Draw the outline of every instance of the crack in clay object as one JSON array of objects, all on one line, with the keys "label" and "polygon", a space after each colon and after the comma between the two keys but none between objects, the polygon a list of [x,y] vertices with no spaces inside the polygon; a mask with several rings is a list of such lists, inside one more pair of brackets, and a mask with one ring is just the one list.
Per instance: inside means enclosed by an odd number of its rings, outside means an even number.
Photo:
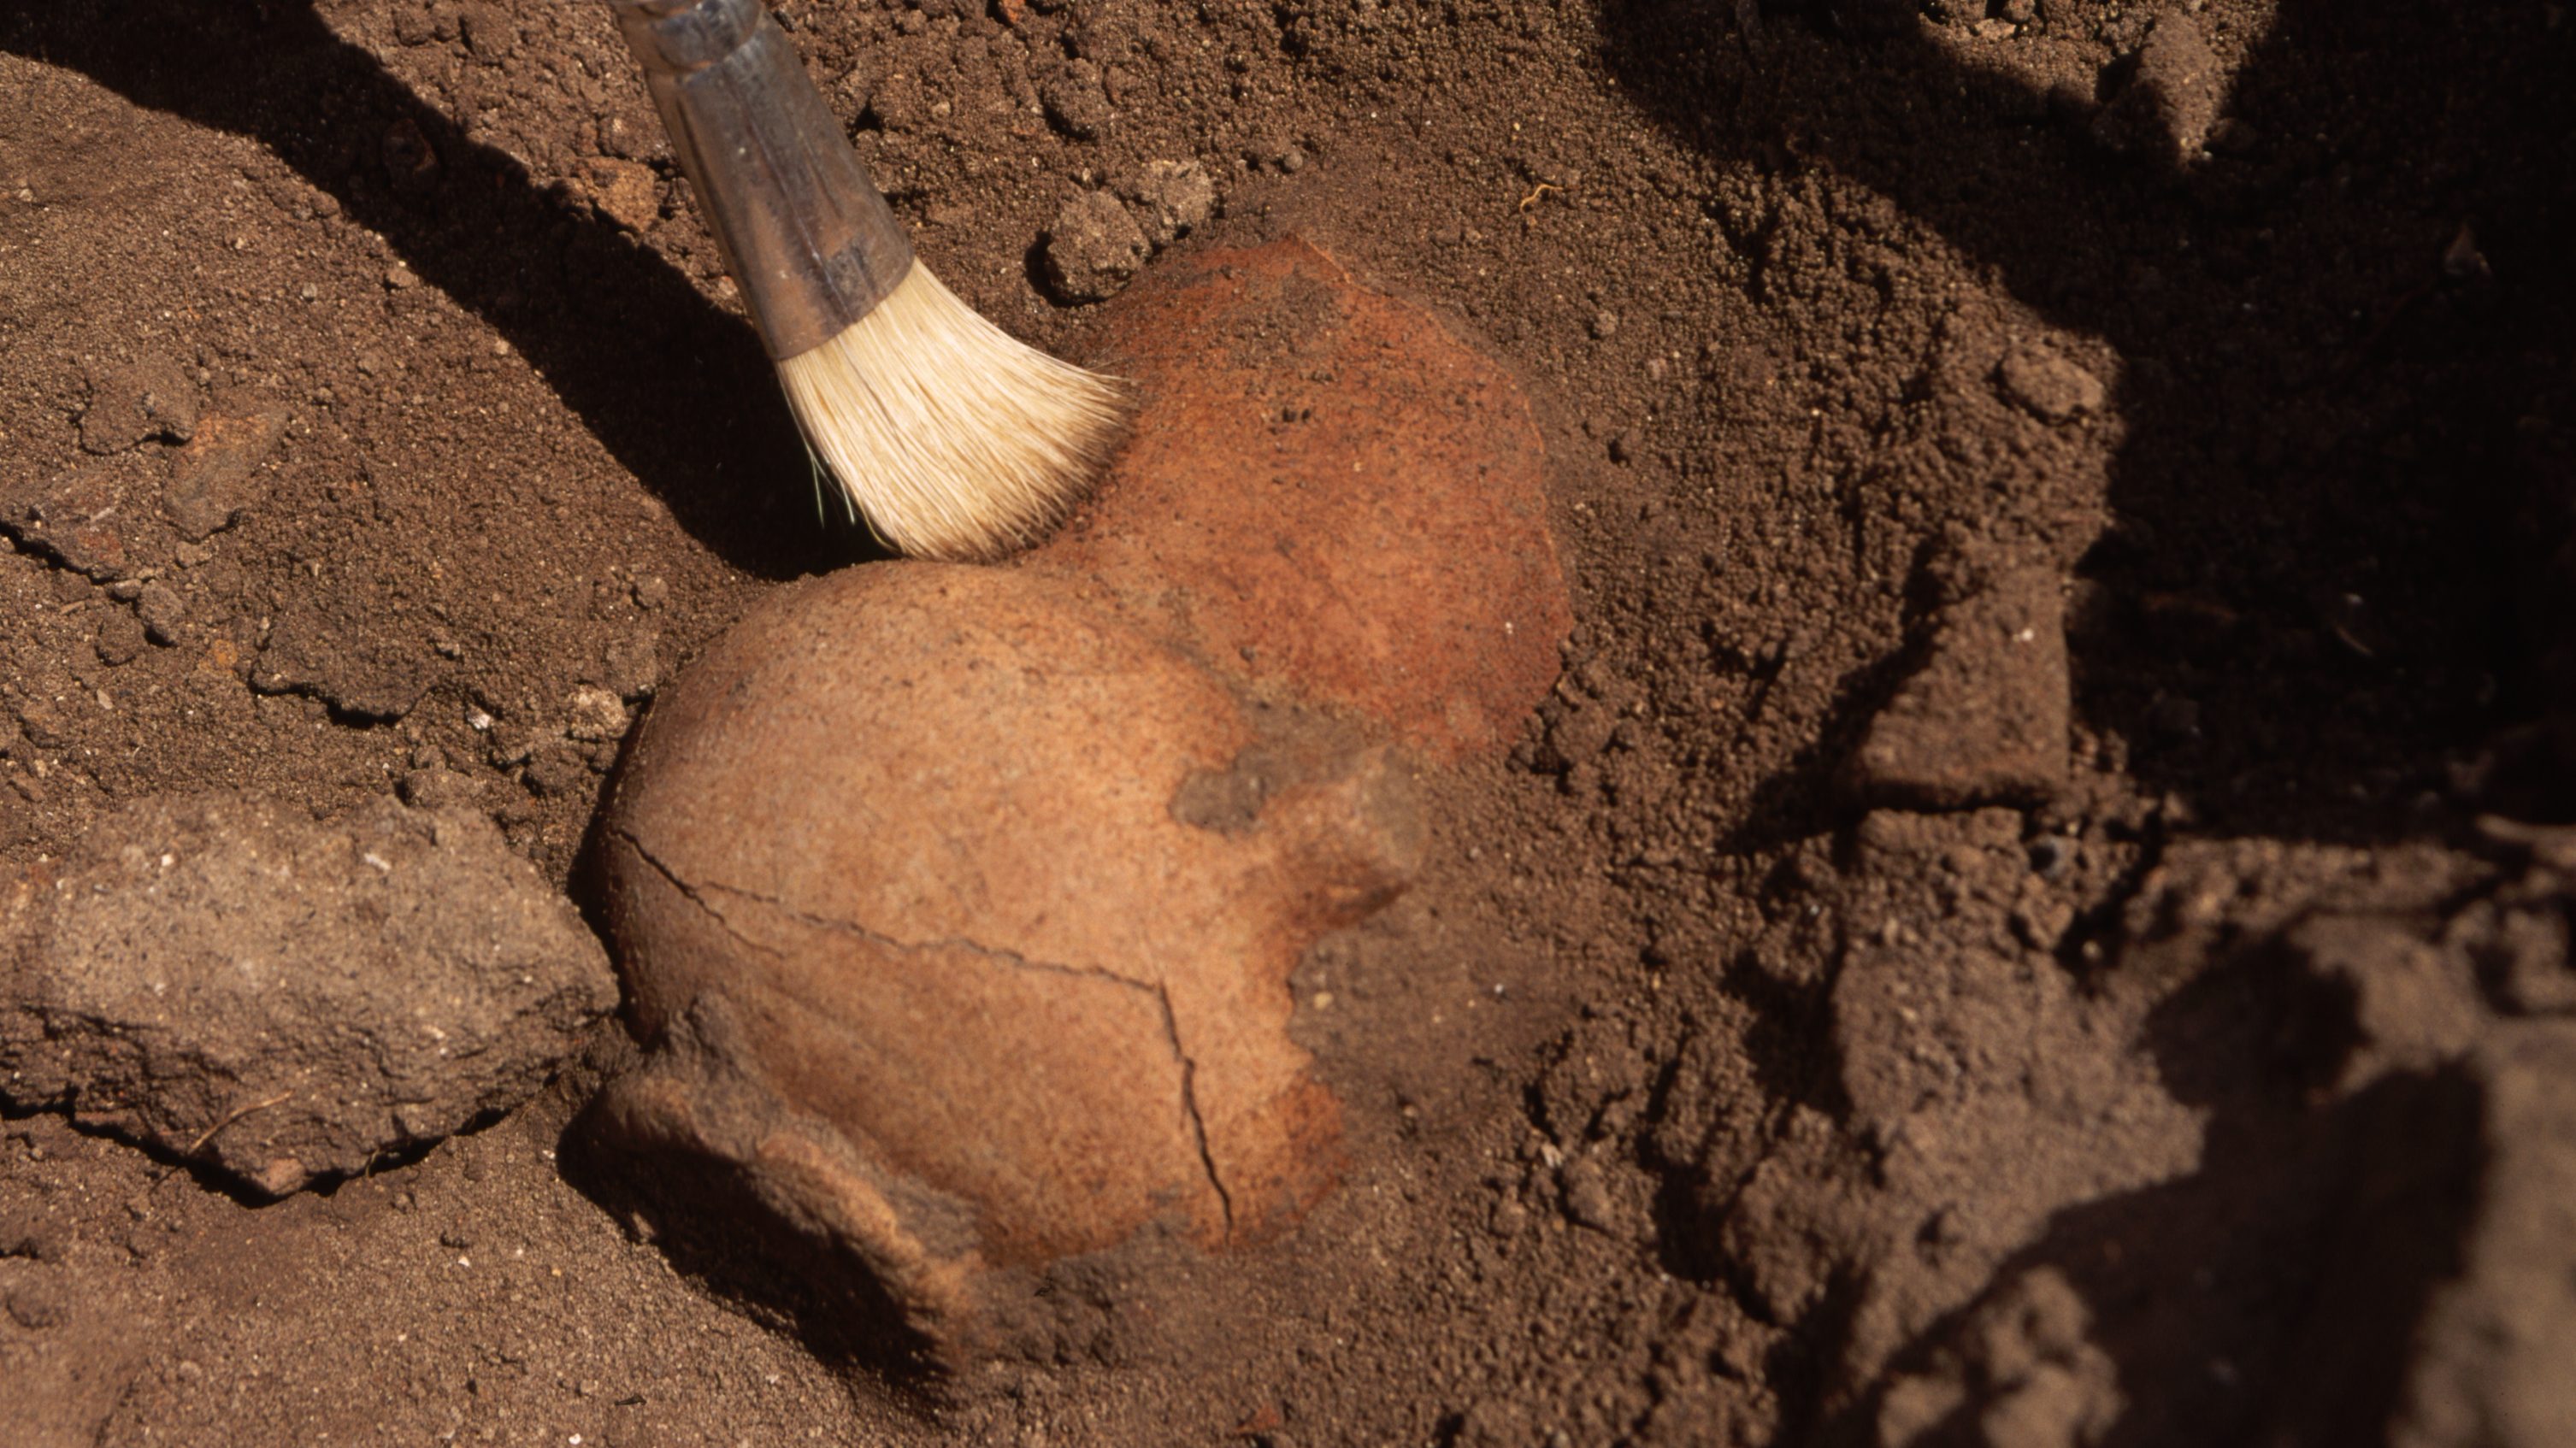
[{"label": "crack in clay object", "polygon": [[[767,597],[660,696],[619,776],[600,835],[605,904],[645,1062],[602,1092],[593,1136],[671,1179],[713,1181],[821,1260],[859,1268],[863,1287],[934,1354],[955,1361],[1022,1335],[1033,1279],[1058,1261],[1157,1236],[1216,1250],[1259,1240],[1292,1224],[1336,1179],[1340,1110],[1289,1036],[1288,974],[1313,940],[1378,910],[1412,880],[1423,848],[1406,759],[1449,760],[1498,745],[1551,681],[1568,615],[1538,492],[1539,442],[1516,390],[1418,310],[1362,290],[1312,246],[1293,241],[1176,264],[1143,284],[1114,349],[1147,390],[1140,444],[1065,539],[1011,569],[887,563],[788,586]],[[1302,435],[1276,430],[1289,414],[1332,419]]]},{"label": "crack in clay object", "polygon": [[[1179,1099],[1209,1184],[1218,1197],[1227,1236],[1232,1234],[1234,1215],[1231,1195],[1209,1149],[1204,1118],[1197,1103],[1195,1085],[1196,1064],[1185,1049],[1168,988],[1158,982],[1138,979],[1099,967],[1086,967],[1032,959],[1019,953],[963,938],[908,942],[852,921],[806,913],[779,899],[719,882],[692,883],[673,872],[630,834],[620,832],[617,844],[633,853],[746,946],[766,956],[780,959],[784,953],[737,927],[707,896],[712,893],[734,896],[813,927],[858,936],[876,948],[899,954],[935,955],[942,952],[965,952],[1005,967],[1110,984],[1143,993],[1153,999],[1179,1072]],[[800,1000],[806,1010],[823,1009],[821,1001]]]}]

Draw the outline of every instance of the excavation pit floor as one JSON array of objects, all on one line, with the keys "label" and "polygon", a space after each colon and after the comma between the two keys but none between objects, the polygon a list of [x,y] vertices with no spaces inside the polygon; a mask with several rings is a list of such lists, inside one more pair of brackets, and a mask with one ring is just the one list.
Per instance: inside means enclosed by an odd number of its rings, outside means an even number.
[{"label": "excavation pit floor", "polygon": [[[1547,697],[1492,754],[1419,769],[1430,847],[1412,890],[1298,962],[1291,1033],[1342,1106],[1346,1174],[1296,1229],[1231,1256],[1156,1251],[1068,1277],[1087,1335],[931,1383],[879,1372],[849,1325],[800,1310],[727,1243],[681,1236],[582,1162],[570,1125],[632,1051],[606,1019],[527,1103],[281,1200],[84,1116],[0,1077],[0,1365],[13,1443],[1152,1444],[2550,1444],[2574,1441],[2576,981],[2568,962],[2576,748],[2575,28],[2560,5],[2044,0],[1293,0],[789,0],[772,7],[939,276],[1016,335],[1080,358],[1122,298],[1233,231],[1294,231],[1496,361],[1530,398],[1574,629]],[[159,798],[251,794],[329,831],[450,811],[595,920],[589,836],[626,729],[727,625],[789,580],[875,556],[868,534],[818,504],[790,419],[604,6],[389,0],[121,0],[0,10],[0,1051],[42,1036],[29,893]]]}]

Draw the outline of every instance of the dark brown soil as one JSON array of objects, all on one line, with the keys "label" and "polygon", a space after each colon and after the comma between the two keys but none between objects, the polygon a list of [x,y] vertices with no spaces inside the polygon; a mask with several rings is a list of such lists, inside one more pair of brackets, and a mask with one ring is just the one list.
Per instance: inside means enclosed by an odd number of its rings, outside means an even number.
[{"label": "dark brown soil", "polygon": [[[766,1290],[741,1244],[665,1239],[617,1186],[565,1167],[565,1125],[622,1052],[615,1024],[530,1108],[334,1187],[267,1204],[0,1089],[0,1370],[11,1442],[1906,1444],[2575,1442],[2576,1016],[2568,885],[2576,855],[2576,321],[2576,27],[2561,4],[2407,5],[2388,0],[1601,0],[1205,0],[786,0],[778,12],[940,275],[1012,331],[1080,356],[1091,312],[1048,295],[1043,234],[1065,201],[1173,160],[1205,166],[1227,226],[1293,226],[1491,348],[1532,394],[1578,623],[1563,677],[1508,759],[1432,775],[1440,843],[1424,886],[1303,963],[1297,1032],[1346,1106],[1352,1173],[1297,1232],[1236,1259],[1141,1259],[1081,1281],[1104,1326],[1086,1350],[923,1385],[874,1374],[839,1324]],[[579,898],[581,844],[618,745],[581,712],[648,694],[772,584],[868,555],[867,536],[817,505],[794,431],[603,6],[400,0],[0,3],[0,887],[59,857],[123,800],[221,787],[345,816],[388,796],[489,812],[515,849]]]}]

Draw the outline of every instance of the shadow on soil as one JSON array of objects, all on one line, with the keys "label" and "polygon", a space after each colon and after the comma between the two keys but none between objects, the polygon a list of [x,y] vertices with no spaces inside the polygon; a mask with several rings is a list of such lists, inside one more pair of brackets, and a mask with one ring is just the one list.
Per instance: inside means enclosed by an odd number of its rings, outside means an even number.
[{"label": "shadow on soil", "polygon": [[[2109,402],[2128,429],[2109,476],[2111,524],[2078,568],[2094,595],[2071,638],[2078,717],[2126,746],[2141,788],[2179,801],[2198,832],[2369,844],[2425,831],[2407,805],[2459,797],[2452,765],[2540,705],[2514,603],[2525,487],[2515,434],[2564,367],[2576,293],[2563,251],[2571,222],[2569,44],[2527,12],[2426,9],[2383,0],[2286,0],[2226,86],[2227,145],[2179,172],[2108,152],[2090,134],[2119,66],[2085,87],[2052,87],[1952,48],[1902,0],[1816,0],[1801,7],[1687,0],[1607,0],[1605,61],[1650,118],[1718,163],[1776,178],[1826,170],[1888,195],[2056,326],[2104,337],[2124,359]],[[1982,1297],[1925,1333],[1891,1365],[1895,1374],[1953,1372],[1980,1319],[2035,1269],[2061,1273],[2085,1304],[2126,1400],[2103,1443],[2376,1441],[2393,1410],[2415,1325],[2456,1255],[2478,1169],[2474,1088],[2454,1074],[2396,1075],[2319,1106],[2305,1074],[2333,1044],[2278,1039],[2306,1013],[2260,959],[2217,966],[2154,1014],[2146,1041],[2176,1094],[2210,1115],[2201,1166],[2186,1178],[2062,1210],[2041,1240],[2002,1265]],[[1769,791],[1754,833],[1792,837],[1825,828],[1839,752],[1817,752]],[[1876,1442],[1886,1377],[1820,1425],[1823,1442]],[[1965,1404],[1918,1442],[1983,1441],[1975,1415],[1996,1397],[1971,1381]],[[1761,274],[1766,232],[1728,236]],[[1800,1336],[1827,1353],[1836,1327],[1821,1311]]]},{"label": "shadow on soil", "polygon": [[[1762,20],[1750,2],[1610,0],[1606,63],[1651,117],[1713,158],[1777,177],[1828,169],[1891,196],[2056,325],[2105,337],[2126,360],[2110,403],[2129,430],[2110,479],[2111,526],[2082,564],[2107,605],[2073,639],[2079,713],[2094,730],[2128,741],[2131,769],[2150,790],[2178,794],[2217,832],[2363,841],[2403,831],[2402,803],[2445,788],[2442,751],[2472,746],[2514,710],[2524,650],[2513,621],[2504,531],[2515,507],[2514,428],[2543,379],[2527,358],[2570,316],[2558,155],[2532,138],[2568,132],[2559,65],[2518,12],[2427,10],[2384,0],[2288,0],[2226,88],[2231,144],[2181,174],[2107,151],[2088,134],[2099,95],[2051,88],[1953,51],[1905,4],[1844,0]],[[1830,789],[1790,786],[1777,807],[1831,797]],[[1758,254],[1765,234],[1729,238]]]},{"label": "shadow on soil", "polygon": [[[578,199],[539,186],[512,157],[469,141],[458,125],[328,28],[305,0],[108,0],[87,4],[0,0],[0,49],[80,72],[136,104],[254,140],[342,205],[350,219],[382,236],[413,271],[499,331],[611,451],[697,539],[737,568],[775,580],[827,568],[875,550],[865,531],[840,522],[820,531],[811,516],[810,467],[766,356],[749,324],[715,306],[683,275]],[[388,136],[408,122],[437,159],[426,180],[397,188],[383,161]]]},{"label": "shadow on soil", "polygon": [[2282,999],[2280,963],[2263,952],[2208,973],[2154,1013],[2148,1032],[2178,1097],[2213,1112],[2199,1170],[2177,1180],[2061,1210],[2037,1242],[2003,1262],[1980,1298],[1936,1324],[1891,1364],[1889,1378],[1833,1423],[1827,1442],[1869,1442],[1893,1377],[1960,1374],[1967,1357],[1968,1401],[1916,1443],[1983,1443],[1978,1417],[2012,1392],[2012,1383],[1978,1380],[2004,1364],[1975,1359],[1979,1347],[2012,1334],[2011,1305],[2035,1272],[2058,1273],[2090,1309],[2084,1336],[2112,1362],[2123,1402],[2102,1448],[2142,1448],[2171,1443],[2359,1444],[2381,1441],[2398,1408],[2417,1329],[2437,1285],[2456,1274],[2480,1179],[2477,1089],[2459,1072],[2393,1073],[2325,1107],[2310,1106],[2310,1093],[2341,1055],[2328,1040],[2289,1041],[2316,1015],[2314,1004]]},{"label": "shadow on soil", "polygon": [[826,1365],[882,1383],[900,1404],[924,1409],[942,1400],[949,1383],[934,1345],[902,1328],[903,1316],[883,1291],[807,1224],[778,1218],[725,1162],[658,1155],[643,1159],[608,1147],[595,1126],[596,1103],[575,1118],[561,1139],[558,1158],[566,1181],[609,1214],[650,1238],[674,1269],[746,1314],[795,1336]]}]

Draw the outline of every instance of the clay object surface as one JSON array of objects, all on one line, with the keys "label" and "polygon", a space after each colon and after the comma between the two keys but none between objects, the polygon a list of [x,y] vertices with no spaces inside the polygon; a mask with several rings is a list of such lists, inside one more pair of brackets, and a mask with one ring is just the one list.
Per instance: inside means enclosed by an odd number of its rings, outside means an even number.
[{"label": "clay object surface", "polygon": [[986,1273],[1110,1246],[1159,1221],[1206,1247],[1251,1238],[1293,1217],[1331,1182],[1338,1111],[1288,1037],[1286,975],[1311,939],[1389,899],[1412,869],[1414,825],[1378,754],[1329,733],[1268,728],[1204,669],[1055,580],[1020,572],[905,563],[850,571],[778,591],[693,665],[648,718],[604,826],[609,908],[649,1064],[612,1087],[600,1115],[613,1140],[714,1160],[772,1215],[854,1253],[916,1329],[950,1350],[978,1335]]},{"label": "clay object surface", "polygon": [[1541,490],[1544,449],[1525,397],[1497,365],[1462,344],[1420,307],[1360,287],[1333,257],[1294,237],[1250,249],[1218,249],[1175,261],[1138,284],[1109,323],[1101,365],[1140,382],[1144,401],[1134,435],[1094,502],[1024,566],[1089,578],[1131,607],[1144,609],[1213,665],[1379,721],[1419,754],[1443,762],[1506,746],[1555,678],[1571,617]]},{"label": "clay object surface", "polygon": [[1125,299],[1110,360],[1143,390],[1136,437],[1074,529],[1017,565],[995,571],[893,562],[781,589],[687,670],[647,717],[602,821],[602,878],[645,1063],[602,1094],[595,1139],[640,1161],[699,1163],[646,1176],[718,1184],[680,1212],[721,1220],[745,1204],[792,1240],[791,1272],[856,1264],[863,1306],[892,1308],[934,1355],[956,1360],[1018,1332],[1030,1271],[1149,1235],[1219,1249],[1285,1226],[1329,1188],[1338,1168],[1338,1110],[1289,1036],[1288,972],[1314,939],[1379,907],[1411,878],[1420,846],[1404,783],[1415,766],[1501,746],[1552,681],[1570,616],[1540,496],[1541,444],[1518,390],[1418,309],[1363,290],[1323,252],[1294,239],[1178,262]]},{"label": "clay object surface", "polygon": [[524,1102],[574,1049],[578,1032],[616,1006],[618,992],[604,952],[572,908],[474,811],[411,811],[390,800],[333,824],[257,795],[142,800],[100,820],[71,859],[0,887],[0,1097],[21,1109],[67,1104],[76,1120],[218,1168],[272,1195],[360,1169]]}]

